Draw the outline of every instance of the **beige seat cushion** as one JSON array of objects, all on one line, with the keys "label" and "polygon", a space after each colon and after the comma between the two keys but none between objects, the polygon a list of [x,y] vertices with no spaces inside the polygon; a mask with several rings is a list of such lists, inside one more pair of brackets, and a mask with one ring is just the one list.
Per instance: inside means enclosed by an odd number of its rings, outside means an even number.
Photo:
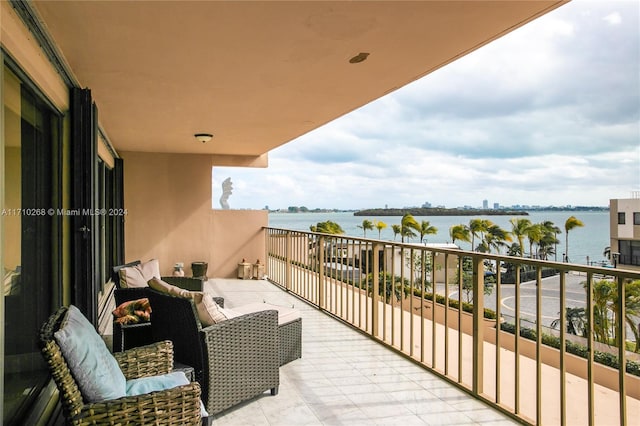
[{"label": "beige seat cushion", "polygon": [[231,309],[234,313],[240,314],[244,314],[268,310],[278,310],[278,325],[285,324],[298,319],[301,317],[300,312],[295,309],[287,307],[279,306],[267,303],[252,303],[235,307]]}]

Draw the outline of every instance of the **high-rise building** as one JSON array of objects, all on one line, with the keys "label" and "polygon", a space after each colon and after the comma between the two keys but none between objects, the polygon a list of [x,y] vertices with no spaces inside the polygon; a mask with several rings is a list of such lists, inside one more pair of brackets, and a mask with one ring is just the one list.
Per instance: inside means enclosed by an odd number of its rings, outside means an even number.
[{"label": "high-rise building", "polygon": [[640,191],[634,191],[631,199],[610,199],[610,253],[611,259],[614,265],[630,269],[640,269]]},{"label": "high-rise building", "polygon": [[488,209],[488,200],[484,199],[486,200],[483,200],[483,209]]}]

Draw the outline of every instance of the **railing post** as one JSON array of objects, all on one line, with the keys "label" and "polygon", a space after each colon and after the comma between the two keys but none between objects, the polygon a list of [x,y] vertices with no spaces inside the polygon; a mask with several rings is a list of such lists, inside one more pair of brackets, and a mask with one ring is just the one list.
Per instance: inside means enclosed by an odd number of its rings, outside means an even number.
[{"label": "railing post", "polygon": [[292,284],[292,266],[293,262],[292,255],[292,239],[291,232],[287,230],[285,240],[285,260],[286,258],[285,267],[285,287],[287,290],[291,290]]},{"label": "railing post", "polygon": [[379,322],[378,320],[379,316],[379,302],[380,298],[379,291],[380,287],[379,278],[380,263],[379,260],[379,252],[381,247],[381,243],[374,243],[372,247],[372,265],[371,267],[372,283],[372,334],[376,337],[380,337]]},{"label": "railing post", "polygon": [[483,352],[484,338],[483,334],[484,328],[484,270],[482,257],[477,256],[473,256],[473,275],[472,279],[473,293],[473,381],[472,388],[473,394],[478,395],[483,392]]},{"label": "railing post", "polygon": [[319,236],[318,239],[317,252],[317,256],[316,256],[318,264],[318,295],[319,299],[318,304],[321,309],[326,309],[325,290],[325,263],[324,256],[325,236]]}]

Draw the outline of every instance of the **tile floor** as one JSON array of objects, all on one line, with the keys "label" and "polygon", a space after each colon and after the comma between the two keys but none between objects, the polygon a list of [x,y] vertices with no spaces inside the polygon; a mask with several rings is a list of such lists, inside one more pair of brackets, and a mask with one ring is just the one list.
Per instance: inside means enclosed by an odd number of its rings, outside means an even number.
[{"label": "tile floor", "polygon": [[242,404],[214,418],[213,425],[219,426],[236,425],[439,425],[504,425],[517,423],[392,351],[266,281],[255,280],[211,279],[207,284],[207,291],[225,298],[225,306],[230,308],[243,304],[263,301],[284,306],[292,306],[301,311],[303,322],[302,358],[281,367],[279,395],[273,397],[267,391],[264,395]]}]

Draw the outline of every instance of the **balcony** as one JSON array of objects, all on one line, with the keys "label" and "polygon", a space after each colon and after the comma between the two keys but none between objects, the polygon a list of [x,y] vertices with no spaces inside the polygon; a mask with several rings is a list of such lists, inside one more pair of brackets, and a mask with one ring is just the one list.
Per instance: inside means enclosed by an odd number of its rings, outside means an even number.
[{"label": "balcony", "polygon": [[[257,399],[219,418],[217,422],[231,424],[265,418],[270,424],[305,423],[329,424],[344,423],[463,424],[467,422],[505,423],[514,420],[531,424],[625,424],[640,415],[640,382],[637,373],[637,355],[610,341],[601,344],[603,334],[617,336],[618,341],[633,340],[635,331],[617,318],[633,317],[632,302],[623,291],[631,281],[640,280],[638,272],[429,247],[419,245],[269,228],[267,232],[268,281],[213,280],[211,291],[226,298],[230,306],[264,300],[270,303],[295,306],[303,312],[303,358],[282,368],[280,397]],[[566,332],[579,324],[558,313],[582,306],[586,319],[579,336]],[[604,301],[597,295],[604,283],[617,290],[614,298]],[[472,302],[458,309],[460,299]],[[490,285],[492,291],[479,291]]]},{"label": "balcony", "polygon": [[303,319],[303,357],[280,368],[281,385],[278,396],[274,397],[267,392],[262,396],[225,413],[214,420],[215,425],[263,424],[277,425],[390,424],[408,425],[427,424],[475,425],[482,422],[494,425],[518,424],[506,415],[493,409],[394,351],[376,342],[349,326],[265,280],[212,279],[208,283],[208,290],[225,298],[225,304],[232,308],[243,304],[263,301],[282,306],[292,306],[301,311]]}]

